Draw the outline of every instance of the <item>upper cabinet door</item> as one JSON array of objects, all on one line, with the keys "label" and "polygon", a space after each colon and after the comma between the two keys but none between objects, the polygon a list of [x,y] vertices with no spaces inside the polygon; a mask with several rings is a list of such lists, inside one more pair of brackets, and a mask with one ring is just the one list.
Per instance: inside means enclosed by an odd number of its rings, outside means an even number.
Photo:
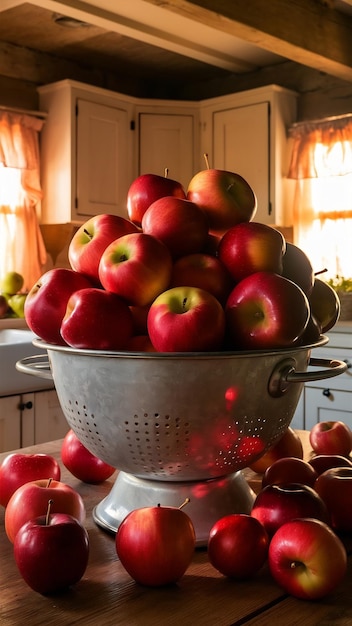
[{"label": "upper cabinet door", "polygon": [[77,218],[95,215],[99,213],[111,213],[127,217],[126,199],[127,195],[126,183],[128,176],[128,165],[126,157],[128,150],[128,111],[99,104],[82,99],[77,99],[77,124],[76,128],[77,136],[77,155],[76,208]]},{"label": "upper cabinet door", "polygon": [[270,188],[270,109],[268,101],[260,103],[223,110],[214,113],[213,142],[213,151],[214,167],[220,169],[236,172],[246,179],[251,186],[257,197],[258,207],[254,220],[265,223],[273,221]]},{"label": "upper cabinet door", "polygon": [[139,174],[151,173],[163,176],[167,168],[169,177],[180,182],[186,190],[194,172],[194,163],[195,127],[194,116],[178,114],[140,113],[139,120]]}]

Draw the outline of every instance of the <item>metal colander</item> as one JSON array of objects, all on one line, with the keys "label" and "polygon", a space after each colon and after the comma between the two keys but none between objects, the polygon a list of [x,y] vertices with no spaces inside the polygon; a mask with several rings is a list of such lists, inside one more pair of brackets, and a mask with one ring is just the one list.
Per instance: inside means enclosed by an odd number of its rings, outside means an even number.
[{"label": "metal colander", "polygon": [[[113,492],[96,508],[96,522],[114,531],[129,509],[162,499],[164,503],[180,504],[183,495],[192,492],[202,503],[202,513],[212,510],[205,532],[215,517],[219,517],[219,501],[224,498],[222,486],[233,496],[234,483],[241,483],[242,499],[241,508],[249,509],[252,501],[248,488],[244,489],[239,471],[259,458],[282,434],[291,422],[305,381],[335,376],[347,368],[343,362],[310,359],[311,348],[325,344],[328,338],[324,337],[315,345],[267,352],[175,353],[160,354],[155,353],[107,352],[84,350],[47,344],[37,339],[33,344],[47,350],[48,362],[43,362],[42,357],[24,359],[17,364],[17,368],[32,374],[53,378],[62,409],[69,424],[84,445],[94,454],[120,470]],[[322,366],[327,369],[314,372],[307,372],[308,364]]]}]

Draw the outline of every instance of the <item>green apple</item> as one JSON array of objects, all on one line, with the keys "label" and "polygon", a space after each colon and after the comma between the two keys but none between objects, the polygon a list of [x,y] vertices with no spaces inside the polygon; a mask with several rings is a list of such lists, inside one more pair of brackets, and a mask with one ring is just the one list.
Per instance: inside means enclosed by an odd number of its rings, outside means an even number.
[{"label": "green apple", "polygon": [[4,275],[0,281],[0,292],[9,294],[13,295],[18,293],[22,288],[24,283],[24,279],[22,275],[17,272],[13,271],[9,271]]},{"label": "green apple", "polygon": [[18,293],[20,294],[15,294],[11,296],[8,300],[8,304],[14,313],[18,318],[23,318],[25,317],[24,312],[24,308],[25,302],[27,295],[26,293]]}]

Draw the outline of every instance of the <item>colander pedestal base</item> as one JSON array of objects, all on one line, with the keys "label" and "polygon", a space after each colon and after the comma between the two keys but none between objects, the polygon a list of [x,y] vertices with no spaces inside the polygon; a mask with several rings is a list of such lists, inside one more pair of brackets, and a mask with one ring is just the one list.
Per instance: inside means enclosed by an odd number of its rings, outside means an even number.
[{"label": "colander pedestal base", "polygon": [[255,495],[240,471],[224,476],[209,480],[177,482],[143,479],[122,471],[118,475],[115,483],[110,492],[94,509],[93,516],[95,523],[105,530],[112,532],[116,532],[121,522],[130,511],[140,507],[162,505],[179,507],[187,497],[191,500],[185,510],[192,520],[195,528],[197,546],[206,546],[210,529],[219,518],[232,513],[250,513]]}]

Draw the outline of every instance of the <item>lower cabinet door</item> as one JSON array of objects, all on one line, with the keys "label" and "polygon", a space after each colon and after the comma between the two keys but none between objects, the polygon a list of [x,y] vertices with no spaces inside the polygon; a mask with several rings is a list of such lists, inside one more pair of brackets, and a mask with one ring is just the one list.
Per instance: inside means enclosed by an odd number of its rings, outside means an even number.
[{"label": "lower cabinet door", "polygon": [[19,408],[20,396],[9,396],[0,398],[0,453],[17,449],[21,446],[21,413]]},{"label": "lower cabinet door", "polygon": [[35,395],[35,443],[37,444],[63,438],[69,429],[69,427],[60,405],[57,394],[55,390],[37,392]]}]

